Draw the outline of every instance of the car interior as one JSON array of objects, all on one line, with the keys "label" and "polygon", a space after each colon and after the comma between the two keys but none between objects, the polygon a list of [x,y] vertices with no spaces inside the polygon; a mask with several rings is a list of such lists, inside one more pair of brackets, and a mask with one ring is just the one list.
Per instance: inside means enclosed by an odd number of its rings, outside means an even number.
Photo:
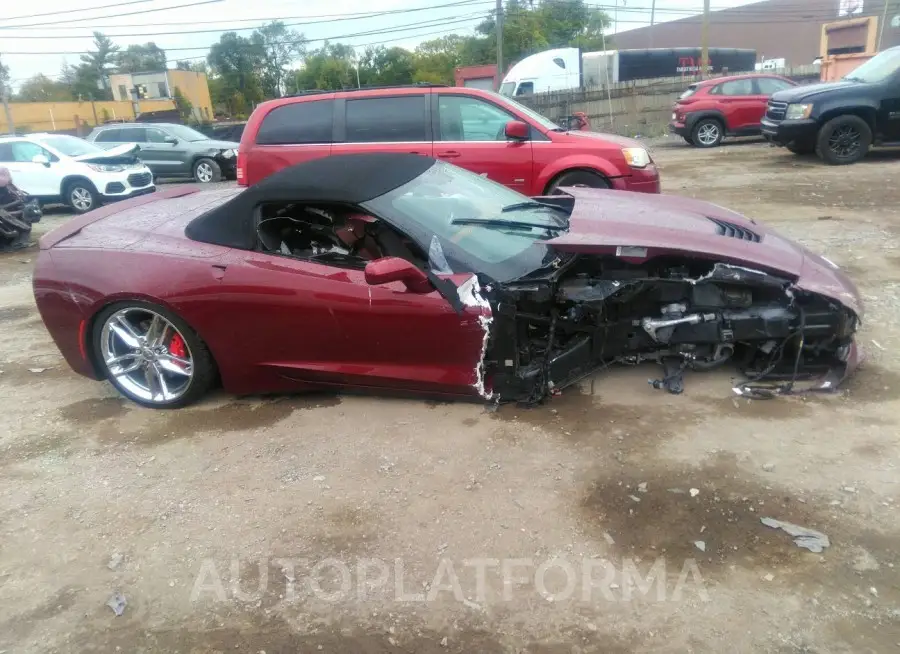
[{"label": "car interior", "polygon": [[289,202],[263,203],[257,210],[257,231],[260,251],[324,264],[363,269],[368,262],[384,257],[400,257],[423,269],[427,263],[427,259],[412,240],[400,234],[389,225],[355,207]]}]

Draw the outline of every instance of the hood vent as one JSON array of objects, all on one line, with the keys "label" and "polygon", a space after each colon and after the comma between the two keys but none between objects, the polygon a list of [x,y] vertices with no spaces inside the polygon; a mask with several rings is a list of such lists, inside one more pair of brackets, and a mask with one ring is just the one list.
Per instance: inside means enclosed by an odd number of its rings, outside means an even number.
[{"label": "hood vent", "polygon": [[757,233],[739,225],[718,219],[708,217],[708,219],[716,225],[718,234],[722,236],[729,237],[751,242],[761,242],[761,237]]}]

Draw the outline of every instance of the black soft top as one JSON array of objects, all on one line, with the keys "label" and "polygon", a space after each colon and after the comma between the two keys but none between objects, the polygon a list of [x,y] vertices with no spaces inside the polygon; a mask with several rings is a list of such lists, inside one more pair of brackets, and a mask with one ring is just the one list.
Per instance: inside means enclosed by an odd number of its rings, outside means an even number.
[{"label": "black soft top", "polygon": [[365,153],[330,156],[295,165],[281,170],[260,181],[222,204],[192,220],[185,229],[186,236],[192,240],[241,249],[254,249],[257,239],[254,222],[255,208],[264,202],[335,203],[358,205],[378,197],[399,187],[416,178],[436,163],[432,158],[406,153]]}]

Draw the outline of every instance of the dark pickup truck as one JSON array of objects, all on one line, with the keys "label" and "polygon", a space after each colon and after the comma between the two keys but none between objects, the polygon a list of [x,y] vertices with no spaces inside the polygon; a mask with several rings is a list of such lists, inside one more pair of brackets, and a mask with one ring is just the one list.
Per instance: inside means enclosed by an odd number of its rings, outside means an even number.
[{"label": "dark pickup truck", "polygon": [[769,100],[766,114],[762,121],[762,132],[766,139],[797,154],[817,154],[826,162],[833,165],[853,164],[863,158],[872,146],[900,146],[900,46],[882,52],[860,66],[840,81],[797,87],[777,92]]}]

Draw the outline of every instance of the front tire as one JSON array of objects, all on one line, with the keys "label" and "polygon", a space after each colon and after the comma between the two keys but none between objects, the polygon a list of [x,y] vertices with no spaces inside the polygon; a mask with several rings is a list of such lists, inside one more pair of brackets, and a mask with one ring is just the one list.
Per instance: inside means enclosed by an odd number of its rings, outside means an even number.
[{"label": "front tire", "polygon": [[816,150],[820,158],[830,165],[847,165],[857,162],[866,156],[872,143],[872,132],[866,121],[856,115],[843,115],[828,121],[819,131]]},{"label": "front tire", "polygon": [[564,193],[560,189],[566,187],[585,187],[601,189],[608,189],[612,187],[607,180],[598,174],[582,170],[578,170],[565,173],[561,175],[550,184],[547,189],[546,195],[559,195]]},{"label": "front tire", "polygon": [[145,407],[162,409],[179,408],[196,402],[210,389],[216,378],[216,366],[208,348],[196,332],[179,317],[165,308],[149,303],[137,301],[125,301],[108,306],[96,318],[92,335],[93,349],[98,366],[104,375],[122,395]]},{"label": "front tire", "polygon": [[96,208],[100,205],[99,195],[93,185],[86,181],[78,180],[67,184],[64,194],[65,203],[70,207],[78,214],[83,214]]},{"label": "front tire", "polygon": [[222,181],[222,174],[221,167],[213,160],[209,158],[201,158],[195,162],[193,169],[193,177],[196,182],[201,183],[216,183]]},{"label": "front tire", "polygon": [[691,141],[697,148],[709,148],[719,146],[724,138],[724,134],[725,130],[723,125],[719,120],[711,118],[706,118],[697,122],[692,131]]}]

